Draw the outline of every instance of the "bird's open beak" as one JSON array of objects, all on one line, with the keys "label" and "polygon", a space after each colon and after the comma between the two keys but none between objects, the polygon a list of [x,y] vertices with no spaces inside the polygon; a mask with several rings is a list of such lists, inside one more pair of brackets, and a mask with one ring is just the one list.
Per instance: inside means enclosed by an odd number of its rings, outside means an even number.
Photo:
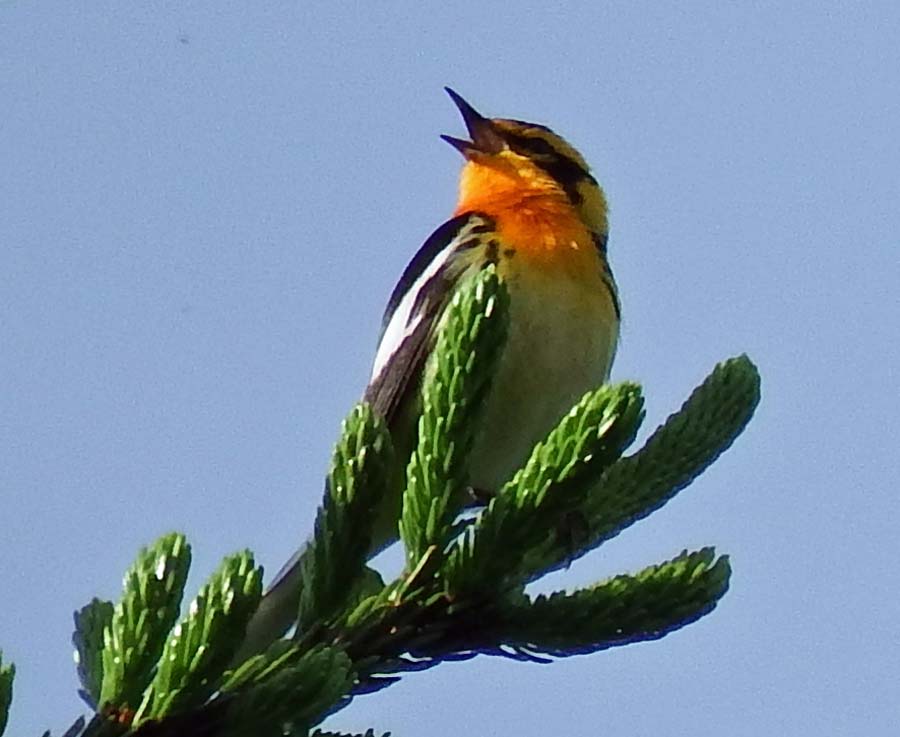
[{"label": "bird's open beak", "polygon": [[502,137],[495,129],[492,122],[480,114],[467,102],[453,90],[448,87],[445,89],[459,110],[472,140],[470,141],[446,135],[440,137],[458,150],[468,159],[475,153],[497,154],[507,146]]}]

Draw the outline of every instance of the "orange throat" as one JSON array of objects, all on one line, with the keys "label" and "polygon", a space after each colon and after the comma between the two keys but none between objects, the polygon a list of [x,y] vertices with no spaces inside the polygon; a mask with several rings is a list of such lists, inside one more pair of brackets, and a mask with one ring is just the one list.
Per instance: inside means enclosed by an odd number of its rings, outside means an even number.
[{"label": "orange throat", "polygon": [[546,266],[552,263],[585,266],[587,261],[595,262],[598,256],[591,233],[566,195],[556,183],[537,169],[513,171],[469,160],[463,169],[460,180],[460,195],[455,215],[471,212],[481,212],[494,220],[496,231],[502,243],[527,259],[540,262]]}]

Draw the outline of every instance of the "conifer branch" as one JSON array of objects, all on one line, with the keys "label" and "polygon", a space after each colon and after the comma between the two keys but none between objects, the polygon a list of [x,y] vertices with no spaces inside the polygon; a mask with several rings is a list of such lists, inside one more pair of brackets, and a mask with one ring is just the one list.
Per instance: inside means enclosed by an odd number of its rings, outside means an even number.
[{"label": "conifer branch", "polygon": [[134,725],[184,710],[190,703],[202,703],[217,689],[221,675],[242,638],[247,622],[258,604],[262,591],[262,568],[255,566],[252,553],[245,551],[226,558],[218,570],[203,587],[188,608],[188,614],[170,633],[153,680],[134,719]]},{"label": "conifer branch", "polygon": [[357,599],[370,589],[382,585],[376,574],[364,565],[387,488],[392,482],[393,450],[390,435],[381,419],[364,402],[354,408],[342,424],[342,432],[335,449],[322,503],[316,517],[313,538],[276,574],[276,583],[268,589],[248,625],[245,638],[235,657],[235,665],[264,650],[294,625],[300,633],[318,618],[328,618],[337,602],[344,601],[352,589]]},{"label": "conifer branch", "polygon": [[447,661],[471,658],[478,654],[498,655],[520,660],[547,662],[546,657],[562,657],[588,653],[645,640],[659,639],[710,612],[727,590],[731,570],[726,556],[716,557],[712,547],[690,553],[686,551],[671,560],[647,568],[635,574],[624,574],[571,593],[562,592],[530,598],[520,591],[508,595],[446,602],[438,597],[431,598],[432,613],[421,619],[421,608],[402,613],[396,608],[391,612],[390,633],[402,643],[396,646],[388,640],[365,642],[365,650],[382,652],[384,656],[367,666],[357,663],[361,673],[385,675],[423,670]]},{"label": "conifer branch", "polygon": [[79,693],[88,705],[96,709],[99,702],[103,676],[103,666],[102,657],[104,632],[112,620],[114,609],[113,603],[94,598],[89,604],[74,613],[75,629],[72,638],[75,649],[75,659],[78,677],[82,687]]},{"label": "conifer branch", "polygon": [[[153,545],[143,549],[125,577],[123,597],[115,608],[109,624],[105,627],[101,657],[103,670],[98,704],[114,704],[118,708],[135,709],[141,702],[141,696],[154,672],[168,634],[178,616],[184,586],[191,559],[190,547],[182,535],[173,533],[163,537]],[[91,653],[84,661],[85,666],[97,659]],[[88,684],[98,679],[88,671]]]},{"label": "conifer branch", "polygon": [[494,266],[490,265],[473,276],[470,288],[457,291],[448,307],[426,375],[422,396],[422,412],[419,422],[418,443],[409,462],[400,526],[401,537],[406,548],[408,565],[414,568],[432,546],[442,551],[450,541],[454,520],[462,507],[467,483],[466,464],[474,436],[478,410],[490,386],[494,366],[505,341],[508,300],[507,291],[501,285]]},{"label": "conifer branch", "polygon": [[[96,599],[75,615],[78,670],[85,698],[100,711],[88,725],[73,723],[66,737],[239,737],[286,735],[309,736],[322,720],[357,696],[373,693],[397,681],[400,675],[484,653],[526,660],[545,660],[661,637],[710,612],[727,590],[730,572],[727,558],[707,548],[579,590],[534,597],[524,594],[524,584],[584,553],[656,509],[696,477],[727,448],[749,420],[759,399],[759,375],[746,356],[721,363],[637,453],[622,458],[644,417],[640,386],[630,383],[602,387],[586,394],[475,519],[454,527],[466,484],[466,464],[478,415],[506,329],[507,292],[492,268],[480,272],[456,295],[441,326],[424,381],[419,437],[408,470],[400,527],[408,568],[387,585],[365,564],[377,512],[398,470],[386,427],[365,403],[355,408],[343,426],[312,541],[300,557],[288,615],[278,626],[298,625],[295,635],[228,665],[260,597],[261,572],[248,551],[230,557],[203,588],[175,630],[191,552],[182,535],[168,535],[141,552],[126,577],[122,600],[114,606]],[[13,670],[0,664],[0,726],[8,712]],[[339,733],[315,731],[312,737],[339,737]]]},{"label": "conifer branch", "polygon": [[760,377],[756,368],[745,354],[721,362],[691,394],[678,411],[669,416],[664,424],[657,428],[639,451],[614,463],[593,486],[579,510],[580,518],[585,521],[585,538],[577,550],[549,539],[543,549],[529,553],[529,565],[539,573],[570,564],[573,559],[596,547],[662,506],[688,485],[729,448],[751,419],[760,399]]},{"label": "conifer branch", "polygon": [[757,369],[745,354],[719,363],[702,384],[695,389],[679,411],[673,414],[652,435],[641,450],[631,456],[622,459],[607,472],[585,506],[585,512],[590,520],[605,520],[597,531],[605,540],[655,510],[687,486],[724,452],[728,449],[750,420],[760,399],[760,378]]},{"label": "conifer branch", "polygon": [[530,599],[501,610],[494,625],[499,633],[503,633],[502,644],[533,653],[557,657],[594,652],[614,646],[661,637],[708,613],[727,590],[730,573],[727,557],[716,558],[712,547],[690,553],[685,552],[670,561],[649,567],[633,575],[621,575],[572,593],[559,592]]},{"label": "conifer branch", "polygon": [[527,463],[497,495],[464,534],[452,551],[446,567],[448,589],[457,593],[472,593],[491,589],[506,582],[519,583],[533,572],[534,557],[529,559],[525,554],[544,541],[572,540],[567,528],[576,523],[570,515],[582,505],[595,478],[632,442],[643,416],[643,400],[638,386],[630,383],[604,386],[587,394],[563,419],[543,443],[538,444]]},{"label": "conifer branch", "polygon": [[301,654],[295,647],[271,661],[252,677],[242,681],[236,691],[225,690],[228,701],[227,723],[221,734],[228,737],[251,737],[283,734],[286,725],[290,725],[291,734],[306,735],[309,729],[320,721],[335,704],[350,691],[355,679],[352,663],[342,650],[319,645]]},{"label": "conifer branch", "polygon": [[330,618],[338,606],[346,604],[347,592],[363,577],[367,555],[371,545],[372,528],[379,504],[387,492],[393,451],[390,435],[383,421],[367,404],[361,403],[355,407],[343,424],[341,437],[335,449],[323,504],[317,515],[313,540],[308,544],[301,559],[302,585],[297,621],[298,631],[303,631],[317,621]]}]

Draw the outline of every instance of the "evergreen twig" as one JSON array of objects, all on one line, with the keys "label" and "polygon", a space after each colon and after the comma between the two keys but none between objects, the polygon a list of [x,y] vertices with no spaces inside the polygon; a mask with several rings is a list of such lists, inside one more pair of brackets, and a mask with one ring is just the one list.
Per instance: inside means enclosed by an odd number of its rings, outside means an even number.
[{"label": "evergreen twig", "polygon": [[726,556],[716,558],[713,548],[705,548],[695,552],[685,552],[670,561],[651,566],[633,575],[621,575],[572,593],[560,592],[536,597],[501,610],[494,627],[503,635],[502,644],[516,647],[528,652],[558,657],[593,652],[614,646],[661,637],[708,613],[727,590],[731,570]]},{"label": "evergreen twig", "polygon": [[[371,545],[371,532],[379,504],[387,492],[393,453],[390,435],[383,421],[367,404],[361,403],[354,408],[343,424],[341,438],[336,446],[323,504],[317,515],[314,536],[301,557],[302,585],[297,624],[300,633],[317,621],[329,619],[344,601],[348,591],[364,577],[366,557]],[[369,583],[374,580],[366,573]]]},{"label": "evergreen twig", "polygon": [[729,448],[751,419],[760,399],[760,377],[757,369],[745,354],[720,362],[676,412],[670,415],[664,424],[657,428],[639,451],[612,464],[592,487],[578,512],[585,525],[583,544],[576,550],[549,538],[540,549],[528,553],[529,566],[539,573],[570,564],[574,558],[584,554],[661,507],[687,486]]},{"label": "evergreen twig", "polygon": [[508,297],[492,264],[473,276],[470,287],[456,292],[447,309],[426,374],[422,395],[422,412],[419,422],[418,443],[409,462],[400,526],[401,537],[406,548],[408,565],[414,568],[432,547],[442,551],[451,538],[454,520],[463,504],[467,484],[466,465],[476,428],[477,412],[489,388],[495,363],[505,342]]},{"label": "evergreen twig", "polygon": [[188,614],[172,631],[165,645],[159,666],[134,720],[136,726],[149,719],[156,719],[184,710],[190,703],[203,703],[217,688],[223,671],[242,638],[246,624],[258,603],[262,592],[262,569],[255,566],[252,552],[245,551],[227,557],[218,570],[203,587],[188,608]]},{"label": "evergreen twig", "polygon": [[[383,423],[365,403],[356,407],[344,424],[312,542],[301,558],[297,634],[230,668],[229,663],[260,596],[261,572],[248,551],[229,557],[198,595],[175,630],[191,550],[181,535],[168,535],[142,551],[127,574],[122,599],[117,605],[95,600],[75,615],[78,670],[85,698],[101,710],[88,725],[73,723],[66,737],[245,737],[273,735],[309,736],[325,716],[343,707],[354,697],[395,684],[399,675],[484,653],[531,660],[561,657],[663,636],[711,611],[729,587],[729,560],[708,547],[580,590],[528,597],[523,585],[592,548],[663,504],[713,462],[745,427],[759,399],[759,375],[745,356],[721,363],[637,453],[622,458],[644,415],[640,387],[632,383],[600,387],[581,400],[473,521],[454,526],[466,483],[466,465],[477,418],[506,329],[507,292],[492,268],[480,272],[456,295],[441,325],[425,377],[418,442],[409,465],[400,527],[408,568],[387,586],[365,563],[377,510],[393,479],[391,442]],[[0,663],[0,732],[8,714],[13,668]],[[339,737],[316,729],[312,737]]]},{"label": "evergreen twig", "polygon": [[75,649],[75,657],[77,672],[82,688],[79,693],[88,705],[96,709],[99,702],[103,676],[103,666],[102,657],[104,632],[112,620],[115,605],[111,602],[93,598],[89,604],[74,613],[75,627],[72,638]]},{"label": "evergreen twig", "polygon": [[[102,658],[103,669],[99,701],[100,705],[113,704],[118,708],[136,708],[140,703],[142,694],[155,670],[167,636],[178,616],[185,582],[191,558],[190,548],[183,535],[171,533],[141,551],[136,561],[126,574],[123,595],[104,631]],[[84,660],[85,665],[96,660],[92,654]],[[96,680],[95,676],[88,674],[88,683]]]},{"label": "evergreen twig", "polygon": [[587,394],[562,420],[543,443],[538,444],[527,463],[495,497],[473,525],[468,528],[451,553],[446,568],[448,589],[457,593],[491,590],[506,581],[516,585],[530,576],[532,567],[526,553],[546,540],[571,539],[566,528],[574,524],[569,515],[582,504],[593,480],[633,441],[643,415],[643,400],[638,386],[630,383],[604,386]]}]

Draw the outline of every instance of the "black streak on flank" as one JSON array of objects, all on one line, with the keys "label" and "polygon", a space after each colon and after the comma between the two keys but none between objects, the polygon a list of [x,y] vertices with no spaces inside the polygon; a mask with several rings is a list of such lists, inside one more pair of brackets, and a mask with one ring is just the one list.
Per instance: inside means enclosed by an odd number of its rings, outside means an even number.
[{"label": "black streak on flank", "polygon": [[494,227],[492,223],[488,222],[484,222],[483,224],[471,227],[470,232],[474,234],[481,234],[489,232]]},{"label": "black streak on flank", "polygon": [[599,233],[593,232],[592,237],[593,243],[599,254],[605,257],[607,253],[608,239],[608,235],[604,233]]},{"label": "black streak on flank", "polygon": [[621,304],[619,300],[617,289],[608,263],[604,258],[602,261],[602,271],[601,278],[606,288],[618,320],[621,320]]},{"label": "black streak on flank", "polygon": [[621,304],[615,287],[608,282],[605,282],[608,289],[611,300],[612,301],[617,320],[621,321]]},{"label": "black streak on flank", "polygon": [[486,256],[488,262],[492,264],[496,264],[498,260],[499,244],[496,240],[490,240],[487,245]]}]

